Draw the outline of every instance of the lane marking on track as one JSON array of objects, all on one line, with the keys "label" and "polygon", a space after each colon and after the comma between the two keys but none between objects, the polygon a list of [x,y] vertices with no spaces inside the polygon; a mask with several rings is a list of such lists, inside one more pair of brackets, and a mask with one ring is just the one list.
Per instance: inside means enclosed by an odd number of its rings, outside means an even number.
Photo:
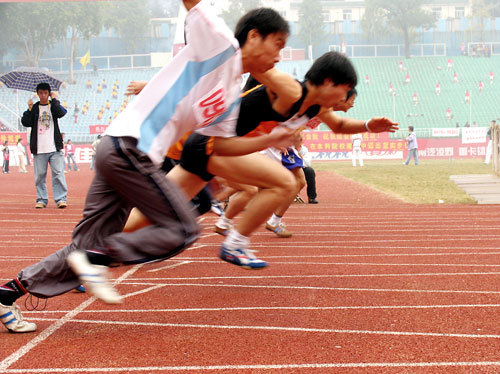
[{"label": "lane marking on track", "polygon": [[156,286],[152,286],[145,289],[134,292],[127,294],[122,295],[123,298],[127,298],[133,296],[134,296],[152,291],[156,289],[162,288],[166,286],[162,285],[154,285]]},{"label": "lane marking on track", "polygon": [[[95,320],[71,319],[66,322],[106,325],[139,326],[158,327],[168,327],[185,328],[208,329],[239,330],[280,331],[322,333],[336,333],[349,334],[372,335],[416,336],[434,337],[457,338],[490,339],[500,339],[500,334],[476,334],[454,333],[439,333],[429,332],[407,331],[362,330],[346,329],[332,329],[282,326],[261,326],[239,325],[221,325],[199,324],[166,323],[152,322],[130,321]],[[38,321],[58,321],[58,319],[44,318],[37,318]]]},{"label": "lane marking on track", "polygon": [[294,364],[262,364],[237,365],[181,366],[160,366],[138,367],[102,368],[62,368],[52,369],[48,368],[32,369],[9,369],[4,372],[13,374],[22,373],[81,373],[85,372],[96,373],[131,372],[145,372],[160,371],[189,371],[187,372],[200,371],[228,370],[232,371],[239,370],[249,371],[247,370],[298,369],[335,368],[400,368],[407,367],[412,368],[435,367],[477,367],[500,366],[500,362],[491,361],[489,362],[416,362],[406,363],[402,362],[352,363],[316,363]]},{"label": "lane marking on track", "polygon": [[[365,292],[385,292],[408,293],[439,293],[462,294],[479,294],[500,295],[500,291],[476,290],[437,290],[415,289],[394,289],[372,288],[337,287],[311,286],[296,286],[274,285],[269,285],[227,284],[208,284],[186,283],[164,283],[163,286],[195,287],[210,287],[233,288],[245,288],[268,289],[282,289],[305,290],[311,290],[342,291]],[[136,282],[125,282],[122,284],[135,285],[155,285],[158,283]]]},{"label": "lane marking on track", "polygon": [[[129,314],[137,313],[141,314],[148,313],[162,313],[171,312],[175,313],[182,312],[206,312],[259,311],[270,311],[274,310],[278,311],[283,310],[294,311],[325,310],[323,311],[334,310],[358,310],[413,309],[452,309],[475,308],[499,308],[500,304],[448,304],[444,305],[382,305],[376,306],[372,305],[368,306],[331,306],[327,307],[317,306],[302,306],[260,307],[256,306],[246,307],[195,308],[181,308],[159,309],[132,309],[92,310],[88,309],[81,311],[81,314],[90,313],[88,314],[109,313],[122,313]],[[70,311],[62,310],[46,310],[42,311],[36,311],[24,312],[22,314],[41,315],[66,313]]]},{"label": "lane marking on track", "polygon": [[397,277],[430,276],[457,276],[500,275],[500,272],[462,272],[458,273],[454,272],[450,273],[441,273],[409,273],[365,274],[341,274],[299,275],[282,275],[260,276],[217,276],[195,277],[171,277],[139,278],[130,278],[123,284],[129,284],[130,282],[161,281],[174,281],[197,280],[241,280],[252,279],[256,280],[269,279],[315,279],[342,278],[375,277]]},{"label": "lane marking on track", "polygon": [[149,270],[148,270],[145,272],[151,273],[174,268],[183,265],[191,263],[191,261],[184,261],[178,263],[172,264],[162,267]]},{"label": "lane marking on track", "polygon": [[[43,342],[55,332],[79,313],[86,308],[96,300],[93,296],[82,303],[77,307],[68,313],[60,319],[54,320],[55,322],[26,344],[0,362],[0,372],[3,372],[31,350]],[[134,273],[144,265],[142,263],[131,268],[115,281],[114,284],[118,284]]]}]

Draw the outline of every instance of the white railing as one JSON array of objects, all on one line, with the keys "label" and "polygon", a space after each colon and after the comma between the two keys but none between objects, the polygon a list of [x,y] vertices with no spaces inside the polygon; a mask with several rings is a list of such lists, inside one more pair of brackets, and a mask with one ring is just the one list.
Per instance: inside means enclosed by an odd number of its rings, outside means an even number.
[{"label": "white railing", "polygon": [[489,55],[500,55],[500,42],[469,42],[467,48],[467,52],[469,56],[474,56],[481,57],[485,56],[485,52],[484,48],[487,46],[489,50]]},{"label": "white railing", "polygon": [[[405,57],[405,48],[403,44],[380,44],[378,45],[346,45],[346,54],[350,57],[362,58],[383,57]],[[445,43],[430,43],[426,44],[416,43],[410,45],[410,51],[411,55],[416,57],[431,56],[446,56],[447,50]],[[329,45],[329,51],[339,51],[341,46],[335,45]]]},{"label": "white railing", "polygon": [[[98,56],[91,56],[89,65],[88,63],[85,70],[80,63],[81,56],[74,59],[73,66],[75,72],[88,71],[92,71],[94,63],[98,68],[100,70],[109,70],[147,68],[151,67],[151,54],[134,54],[132,55],[120,55]],[[68,58],[48,58],[39,60],[38,66],[42,68],[46,67],[53,72],[57,73],[68,72]],[[23,66],[27,66],[25,60],[9,60],[4,62],[4,65],[9,66],[10,70]]]}]

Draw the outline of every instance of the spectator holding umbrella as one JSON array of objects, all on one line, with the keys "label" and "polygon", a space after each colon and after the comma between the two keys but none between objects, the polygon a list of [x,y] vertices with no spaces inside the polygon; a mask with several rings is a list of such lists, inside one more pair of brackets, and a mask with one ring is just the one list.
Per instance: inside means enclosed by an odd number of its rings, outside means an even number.
[{"label": "spectator holding umbrella", "polygon": [[63,117],[67,111],[60,103],[55,92],[51,92],[51,86],[45,82],[37,84],[36,91],[40,100],[34,104],[32,98],[28,102],[28,109],[23,114],[21,121],[24,127],[31,127],[30,144],[30,148],[34,158],[34,168],[36,192],[36,203],[35,208],[40,209],[45,208],[48,203],[48,195],[46,185],[46,178],[48,165],[50,164],[52,175],[52,183],[54,199],[58,208],[62,209],[67,206],[67,189],[63,166],[63,142],[58,122],[58,119]]}]

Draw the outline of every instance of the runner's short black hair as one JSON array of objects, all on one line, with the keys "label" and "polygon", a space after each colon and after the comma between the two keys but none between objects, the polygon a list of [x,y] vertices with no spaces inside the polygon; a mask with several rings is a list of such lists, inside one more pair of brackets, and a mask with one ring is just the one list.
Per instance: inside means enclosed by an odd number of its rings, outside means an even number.
[{"label": "runner's short black hair", "polygon": [[327,52],[317,59],[315,61],[304,77],[306,80],[317,86],[323,84],[326,79],[330,79],[335,85],[344,84],[349,84],[353,89],[357,84],[357,74],[350,60],[344,55],[337,52]]},{"label": "runner's short black hair", "polygon": [[409,131],[414,131],[414,127],[412,126],[410,126],[408,127]]},{"label": "runner's short black hair", "polygon": [[241,46],[245,45],[249,31],[255,28],[264,39],[270,34],[277,33],[283,33],[289,36],[290,30],[288,22],[276,11],[270,8],[258,8],[250,11],[243,16],[238,22],[235,29],[235,36]]},{"label": "runner's short black hair", "polygon": [[43,83],[39,83],[36,88],[36,92],[38,92],[40,90],[47,90],[49,93],[50,95],[51,89],[50,84],[45,82],[41,82]]},{"label": "runner's short black hair", "polygon": [[357,90],[354,88],[352,88],[352,89],[348,91],[346,97],[346,101],[348,101],[352,96],[357,95]]}]

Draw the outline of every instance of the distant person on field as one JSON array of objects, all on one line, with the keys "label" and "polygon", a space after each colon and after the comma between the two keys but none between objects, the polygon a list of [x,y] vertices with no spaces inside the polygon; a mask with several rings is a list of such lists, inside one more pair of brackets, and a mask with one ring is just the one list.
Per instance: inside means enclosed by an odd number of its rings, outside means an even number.
[{"label": "distant person on field", "polygon": [[493,129],[496,124],[496,120],[492,120],[491,123],[490,127],[487,132],[487,138],[488,142],[486,148],[486,153],[484,162],[485,164],[489,164],[490,163],[493,149],[493,145],[492,136]]},{"label": "distant person on field", "polygon": [[363,139],[362,134],[357,133],[359,134],[355,134],[351,136],[352,144],[352,163],[353,167],[356,167],[356,160],[358,160],[359,164],[359,166],[363,167],[364,165],[362,153],[362,143]]},{"label": "distant person on field", "polygon": [[9,173],[10,152],[8,145],[8,141],[5,141],[1,148],[1,149],[3,156],[3,164],[2,171],[5,175],[5,173]]},{"label": "distant person on field", "polygon": [[74,172],[79,170],[76,162],[74,157],[75,151],[75,147],[70,138],[68,140],[65,146],[65,152],[67,161],[67,165],[68,171],[71,171],[71,166],[73,163],[73,168]]},{"label": "distant person on field", "polygon": [[18,164],[19,172],[22,173],[27,173],[26,166],[25,168],[26,162],[25,163],[26,157],[26,150],[23,144],[22,143],[22,138],[19,138],[16,145],[17,149],[18,159]]},{"label": "distant person on field", "polygon": [[404,164],[407,165],[409,164],[412,157],[413,156],[415,164],[416,165],[418,165],[418,150],[417,137],[414,131],[414,127],[409,125],[408,130],[409,130],[409,134],[406,138],[406,140],[408,144],[408,150],[409,152],[408,157]]},{"label": "distant person on field", "polygon": [[298,141],[294,146],[297,151],[299,156],[303,159],[303,165],[302,169],[304,173],[306,181],[307,187],[308,204],[317,204],[318,202],[317,200],[316,183],[315,179],[316,175],[311,163],[312,161],[312,157],[307,148],[303,143],[303,136],[301,136]]},{"label": "distant person on field", "polygon": [[99,134],[96,139],[92,144],[91,146],[92,150],[92,155],[90,169],[92,170],[94,169],[96,152],[97,147],[101,141],[102,136]]}]

